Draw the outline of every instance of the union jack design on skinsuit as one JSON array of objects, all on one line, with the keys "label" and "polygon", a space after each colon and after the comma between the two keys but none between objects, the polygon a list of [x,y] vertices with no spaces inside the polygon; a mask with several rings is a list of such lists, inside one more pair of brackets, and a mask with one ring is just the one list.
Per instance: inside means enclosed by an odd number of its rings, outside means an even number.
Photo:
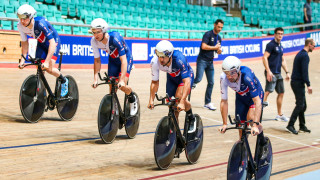
[{"label": "union jack design on skinsuit", "polygon": [[176,71],[168,74],[170,74],[170,76],[175,77],[179,76],[180,74],[180,69]]}]

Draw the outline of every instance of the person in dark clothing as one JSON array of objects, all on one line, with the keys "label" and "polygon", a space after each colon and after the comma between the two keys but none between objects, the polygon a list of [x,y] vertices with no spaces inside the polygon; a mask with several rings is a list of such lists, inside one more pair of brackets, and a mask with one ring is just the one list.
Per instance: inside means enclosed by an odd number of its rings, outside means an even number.
[{"label": "person in dark clothing", "polygon": [[265,89],[264,104],[268,105],[269,104],[267,100],[268,96],[275,90],[278,94],[277,99],[277,114],[274,120],[288,122],[289,119],[282,112],[282,105],[285,89],[284,90],[284,85],[283,78],[281,74],[281,67],[282,67],[286,74],[286,79],[288,82],[290,78],[289,73],[287,69],[287,64],[285,59],[283,56],[283,47],[281,43],[282,37],[283,39],[284,32],[283,28],[279,27],[274,29],[274,36],[275,38],[268,43],[265,50],[262,60],[265,67],[265,71],[266,83]]},{"label": "person in dark clothing", "polygon": [[[311,23],[312,19],[311,17],[312,15],[311,0],[307,0],[307,1],[304,5],[303,12],[304,10],[304,23],[306,24]],[[305,27],[305,30],[311,30],[313,29],[312,26],[308,26],[310,27]]]},{"label": "person in dark clothing", "polygon": [[211,103],[211,98],[214,82],[214,71],[213,60],[215,56],[215,53],[220,54],[222,53],[221,46],[221,37],[219,33],[222,29],[224,24],[223,20],[219,19],[217,19],[214,24],[214,29],[206,32],[203,36],[202,41],[200,48],[200,52],[196,63],[197,67],[196,70],[196,74],[194,82],[193,88],[195,88],[197,83],[199,83],[202,79],[204,71],[206,74],[207,80],[208,82],[205,94],[205,103],[204,107],[209,109],[210,110],[216,110],[216,108],[212,102]]},{"label": "person in dark clothing", "polygon": [[308,75],[308,67],[310,59],[309,60],[308,52],[312,52],[315,47],[315,43],[313,39],[309,38],[307,39],[306,39],[304,48],[297,54],[294,60],[293,68],[292,72],[291,81],[291,87],[294,93],[296,101],[296,105],[291,115],[290,120],[287,127],[286,127],[289,131],[290,132],[297,135],[299,133],[294,129],[294,124],[297,119],[298,116],[299,118],[299,127],[300,132],[312,132],[306,127],[305,122],[305,118],[304,111],[305,113],[307,107],[305,93],[305,83],[307,86],[307,92],[312,95],[312,87],[311,87]]}]

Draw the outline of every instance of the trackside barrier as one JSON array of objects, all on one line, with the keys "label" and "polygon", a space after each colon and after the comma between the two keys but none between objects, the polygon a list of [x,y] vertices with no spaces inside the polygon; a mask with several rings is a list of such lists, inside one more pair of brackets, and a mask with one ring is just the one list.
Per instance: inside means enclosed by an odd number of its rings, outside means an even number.
[{"label": "trackside barrier", "polygon": [[[238,39],[226,40],[222,40],[222,54],[217,56],[216,61],[223,60],[226,56],[233,55],[241,59],[244,58],[250,58],[261,57],[263,54],[267,43],[273,39],[274,39],[273,35],[263,38]],[[67,52],[64,59],[64,63],[79,64],[93,64],[93,52],[90,43],[91,37],[65,36],[61,36],[61,48]],[[154,54],[156,44],[161,40],[141,39],[125,39],[132,52],[134,63],[141,64],[149,64]],[[283,36],[282,44],[285,53],[293,52],[301,50],[303,48],[306,38],[312,37],[316,41],[316,46],[320,46],[320,30],[316,30],[307,32],[288,35]],[[195,62],[200,50],[201,40],[171,40],[175,49],[183,52],[189,62]],[[108,55],[104,52],[100,51],[102,60],[102,62],[108,63]]]},{"label": "trackside barrier", "polygon": [[[260,37],[244,39],[223,39],[221,44],[222,46],[222,54],[216,57],[215,61],[223,60],[226,56],[233,55],[242,58],[250,58],[261,57],[263,54],[267,43],[273,39],[272,35],[267,37]],[[61,41],[61,48],[67,53],[64,57],[64,63],[75,64],[93,64],[93,52],[90,44],[91,36],[60,35]],[[154,54],[155,47],[159,40],[151,39],[126,39],[126,41],[131,50],[133,55],[134,63],[141,64],[145,64],[149,63]],[[281,43],[283,44],[285,54],[286,53],[297,51],[303,47],[305,39],[311,37],[315,40],[316,46],[320,46],[320,29],[294,34],[285,35]],[[176,49],[182,51],[189,62],[195,62],[200,50],[201,40],[170,40]],[[307,26],[311,26],[320,25],[320,23],[313,23],[313,24],[283,27],[285,29],[306,27]],[[108,60],[108,56],[105,52],[101,52],[102,62],[107,64]],[[74,24],[60,23],[56,23],[52,22],[52,24],[75,26]],[[264,29],[250,30],[253,31],[272,31],[273,29]],[[0,20],[11,20],[16,21],[16,18],[0,18]],[[154,30],[156,29],[140,29],[136,28],[133,30]],[[223,31],[226,32],[245,32],[245,30],[240,31]],[[203,31],[185,31],[188,32],[205,32]],[[158,31],[175,31],[173,30],[156,30]],[[125,29],[120,27],[109,27],[112,28]],[[78,26],[84,26],[89,27],[88,25],[75,25]]]}]

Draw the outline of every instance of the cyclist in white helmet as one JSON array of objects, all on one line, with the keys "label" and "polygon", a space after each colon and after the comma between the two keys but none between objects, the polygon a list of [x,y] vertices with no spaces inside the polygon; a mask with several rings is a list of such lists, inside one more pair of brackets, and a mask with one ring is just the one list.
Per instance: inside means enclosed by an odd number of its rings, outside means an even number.
[{"label": "cyclist in white helmet", "polygon": [[[61,43],[59,36],[57,32],[49,22],[43,17],[34,17],[37,11],[33,7],[27,4],[23,4],[25,5],[20,6],[17,12],[17,15],[19,19],[17,26],[21,37],[22,55],[27,58],[28,48],[28,44],[29,46],[27,35],[34,38],[38,41],[36,52],[36,58],[41,58],[45,60],[42,65],[42,68],[52,75],[60,79],[62,83],[61,86],[61,97],[67,95],[68,91],[68,79],[62,75],[58,69],[54,67],[54,65],[59,56],[59,52]],[[24,69],[24,58],[22,58],[18,66],[20,69]]]},{"label": "cyclist in white helmet", "polygon": [[[150,89],[150,95],[148,107],[150,109],[154,109],[154,102],[155,94],[158,90],[159,84],[159,70],[166,72],[167,74],[166,92],[170,97],[174,97],[178,98],[178,104],[177,108],[178,112],[184,110],[189,118],[190,122],[190,132],[194,132],[196,127],[195,123],[195,118],[192,112],[191,103],[187,100],[187,96],[190,94],[192,85],[194,80],[194,75],[193,70],[187,61],[183,53],[177,50],[174,50],[172,43],[166,40],[162,40],[156,45],[155,56],[152,58],[151,63],[152,79]],[[178,114],[175,115],[178,116]]]},{"label": "cyclist in white helmet", "polygon": [[[136,99],[132,92],[132,89],[127,85],[132,67],[133,63],[133,58],[130,49],[124,39],[119,33],[114,31],[108,33],[108,25],[104,19],[100,18],[96,18],[91,23],[91,28],[89,32],[94,35],[91,40],[91,45],[93,50],[94,58],[94,80],[92,85],[93,89],[97,87],[98,79],[98,74],[101,69],[101,61],[99,48],[109,54],[108,71],[108,75],[111,77],[119,77],[119,84],[118,82],[119,89],[128,95],[128,99],[130,103],[130,115],[135,115],[138,110]],[[111,84],[110,86],[110,92],[111,90]]]},{"label": "cyclist in white helmet", "polygon": [[[220,106],[221,114],[223,121],[223,125],[220,129],[221,133],[224,133],[227,127],[228,103],[228,86],[236,92],[236,106],[235,115],[239,115],[242,122],[249,120],[253,120],[251,131],[252,135],[257,135],[262,138],[262,143],[264,141],[261,122],[262,112],[262,105],[264,93],[260,82],[251,69],[245,66],[241,66],[241,61],[237,57],[233,56],[229,56],[225,58],[222,64],[222,73],[220,77],[221,95],[221,101]],[[241,131],[240,136],[241,138]]]}]

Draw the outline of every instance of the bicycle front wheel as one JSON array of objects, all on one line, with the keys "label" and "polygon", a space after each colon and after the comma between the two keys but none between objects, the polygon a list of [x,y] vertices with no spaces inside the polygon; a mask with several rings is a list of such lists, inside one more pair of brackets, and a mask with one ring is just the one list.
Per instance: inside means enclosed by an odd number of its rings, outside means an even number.
[{"label": "bicycle front wheel", "polygon": [[235,179],[240,180],[244,180],[247,178],[248,156],[247,151],[243,142],[241,141],[237,141],[233,146],[231,150],[228,162],[227,173],[227,179],[229,180],[233,180]]},{"label": "bicycle front wheel", "polygon": [[187,136],[187,140],[186,151],[185,151],[187,159],[190,164],[196,164],[200,156],[202,150],[203,140],[203,126],[202,121],[199,115],[197,114],[195,114],[196,122],[196,131],[193,133],[188,133]]},{"label": "bicycle front wheel", "polygon": [[31,75],[26,78],[21,87],[19,99],[20,110],[21,110],[22,115],[27,122],[32,123],[36,123],[42,116],[44,112],[46,104],[46,90],[43,83],[41,79],[40,78],[39,80],[37,75]]},{"label": "bicycle front wheel", "polygon": [[[57,105],[57,111],[61,119],[65,121],[69,121],[72,120],[77,110],[78,105],[79,101],[79,95],[78,88],[77,84],[75,80],[72,76],[66,75],[66,79],[67,77],[69,81],[68,88],[68,92],[66,96],[65,97],[63,97],[67,99],[65,100],[60,101]],[[61,88],[59,88],[59,92],[57,94],[61,95],[60,94]],[[58,78],[57,81],[59,81]]]},{"label": "bicycle front wheel", "polygon": [[140,102],[138,96],[134,91],[133,94],[135,97],[137,102],[138,110],[136,114],[132,116],[130,116],[130,103],[129,103],[127,98],[126,100],[126,107],[127,107],[125,111],[125,117],[127,117],[125,125],[125,130],[127,135],[130,139],[135,138],[136,135],[138,131],[140,120]]},{"label": "bicycle front wheel", "polygon": [[112,96],[113,95],[106,94],[108,95],[105,95],[100,104],[99,110],[98,113],[98,128],[100,136],[103,141],[108,144],[113,142],[116,136],[118,130],[119,124],[119,110],[116,103]]},{"label": "bicycle front wheel", "polygon": [[176,131],[174,126],[172,122],[168,116],[164,116],[160,121],[157,126],[157,127],[154,138],[154,155],[157,166],[161,169],[168,169],[174,157],[175,153],[177,140]]},{"label": "bicycle front wheel", "polygon": [[270,139],[267,137],[265,137],[267,143],[268,149],[268,153],[267,151],[266,158],[265,156],[263,160],[260,154],[259,159],[257,165],[258,163],[257,179],[265,180],[269,180],[270,178],[271,173],[272,169],[273,156],[272,153],[272,147]]}]

